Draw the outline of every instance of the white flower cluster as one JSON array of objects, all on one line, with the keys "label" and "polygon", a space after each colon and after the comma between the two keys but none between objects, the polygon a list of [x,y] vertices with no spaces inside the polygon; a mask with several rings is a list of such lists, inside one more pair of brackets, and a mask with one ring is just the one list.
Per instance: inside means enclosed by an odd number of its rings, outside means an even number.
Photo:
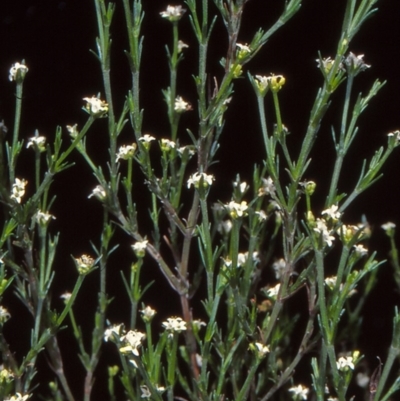
[{"label": "white flower cluster", "polygon": [[23,79],[29,70],[27,66],[18,62],[17,62],[13,64],[9,71],[9,80],[12,81],[16,81],[18,77],[19,76],[23,77],[21,78]]},{"label": "white flower cluster", "polygon": [[25,193],[25,188],[27,184],[27,181],[23,179],[21,180],[17,178],[16,178],[14,183],[12,187],[12,190],[11,199],[14,199],[17,203],[21,203],[21,200],[23,196]]},{"label": "white flower cluster", "polygon": [[141,345],[141,341],[145,338],[145,334],[135,330],[130,330],[124,335],[120,338],[122,345],[119,349],[122,354],[132,354],[139,357],[139,353],[138,349]]},{"label": "white flower cluster", "polygon": [[179,6],[174,6],[168,5],[166,10],[161,12],[160,13],[161,17],[167,19],[172,22],[177,21],[181,19],[186,10],[181,7],[183,6],[177,5]]},{"label": "white flower cluster", "polygon": [[267,177],[269,178],[263,178],[262,181],[262,185],[258,190],[258,196],[270,195],[271,196],[275,194],[276,188],[271,177]]},{"label": "white flower cluster", "polygon": [[17,392],[17,393],[9,398],[8,398],[3,401],[26,401],[30,396],[29,394],[23,395],[21,393]]},{"label": "white flower cluster", "polygon": [[274,300],[276,300],[280,289],[280,283],[278,283],[278,284],[271,288],[266,289],[265,292],[268,297]]},{"label": "white flower cluster", "polygon": [[319,217],[316,221],[316,226],[313,230],[321,235],[324,244],[328,245],[329,247],[332,246],[335,237],[330,234],[330,232],[327,227],[326,223],[324,219],[319,219]]},{"label": "white flower cluster", "polygon": [[169,333],[168,337],[172,337],[175,333],[179,333],[183,331],[187,330],[186,323],[182,318],[178,317],[170,317],[172,318],[167,318],[167,320],[162,323],[162,325]]},{"label": "white flower cluster", "polygon": [[293,400],[298,401],[303,400],[307,400],[309,389],[306,387],[300,384],[299,385],[289,388],[289,391],[290,393],[291,391]]},{"label": "white flower cluster", "polygon": [[117,154],[116,161],[117,163],[120,159],[125,160],[131,159],[133,158],[137,148],[137,146],[134,142],[132,145],[124,145],[120,147]]},{"label": "white flower cluster", "polygon": [[94,197],[98,199],[99,200],[104,200],[106,197],[106,193],[104,189],[101,185],[97,185],[92,191],[92,193],[87,197],[89,198]]},{"label": "white flower cluster", "polygon": [[246,201],[242,201],[240,204],[234,201],[231,201],[225,206],[230,216],[234,219],[242,217],[246,215],[247,213],[248,206]]},{"label": "white flower cluster", "polygon": [[95,266],[95,259],[93,258],[89,255],[83,254],[82,256],[78,258],[74,258],[77,269],[79,274],[81,275],[85,275],[89,273]]},{"label": "white flower cluster", "polygon": [[345,371],[350,370],[348,369],[354,370],[355,366],[354,364],[353,357],[351,356],[341,356],[336,363],[337,365],[337,369],[341,371]]},{"label": "white flower cluster", "polygon": [[4,323],[10,319],[11,315],[7,309],[0,305],[0,325],[4,324]]},{"label": "white flower cluster", "polygon": [[143,241],[138,241],[134,244],[131,246],[133,250],[138,258],[143,258],[145,254],[148,242],[148,240],[141,240]]},{"label": "white flower cluster", "polygon": [[94,117],[100,117],[105,115],[108,111],[108,104],[97,97],[93,96],[91,98],[87,97],[83,98],[87,103],[86,104],[85,109],[88,113]]},{"label": "white flower cluster", "polygon": [[35,137],[31,137],[28,142],[26,147],[29,148],[31,147],[36,150],[36,149],[40,151],[41,152],[45,151],[46,137],[42,136],[33,136]]},{"label": "white flower cluster", "polygon": [[[140,386],[141,394],[141,398],[151,399],[152,395],[150,390],[147,385],[142,385]],[[161,393],[165,391],[165,387],[159,386],[155,386],[156,391],[159,393]]]},{"label": "white flower cluster", "polygon": [[282,258],[278,259],[280,260],[275,261],[272,265],[272,267],[275,273],[275,277],[278,281],[281,278],[286,268],[286,261]]},{"label": "white flower cluster", "polygon": [[178,96],[175,100],[174,106],[174,110],[178,113],[183,113],[183,112],[191,110],[192,108],[190,104],[191,103],[186,102],[181,96]]},{"label": "white flower cluster", "polygon": [[145,308],[140,311],[141,312],[143,321],[147,323],[151,321],[155,315],[156,313],[156,311],[149,306],[146,306]]},{"label": "white flower cluster", "polygon": [[45,225],[49,223],[52,220],[50,219],[55,219],[55,217],[47,212],[43,212],[39,210],[35,215],[35,219],[37,223],[41,225]]},{"label": "white flower cluster", "polygon": [[201,173],[197,172],[190,176],[190,177],[187,182],[187,185],[189,189],[192,184],[195,188],[199,189],[201,184],[203,188],[206,188],[212,185],[212,183],[215,179],[213,175],[210,175],[203,172]]},{"label": "white flower cluster", "polygon": [[[247,262],[249,255],[248,251],[244,253],[238,253],[237,262],[237,267],[243,267]],[[252,255],[252,262],[257,265],[260,261],[260,260],[258,252],[254,251]],[[232,265],[232,261],[229,258],[225,259],[222,258],[226,267],[230,267]]]}]

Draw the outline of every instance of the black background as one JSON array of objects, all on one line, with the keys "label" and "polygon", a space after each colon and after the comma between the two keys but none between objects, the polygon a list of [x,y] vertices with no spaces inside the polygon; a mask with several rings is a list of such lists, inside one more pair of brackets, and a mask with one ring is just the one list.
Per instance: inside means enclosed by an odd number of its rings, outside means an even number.
[{"label": "black background", "polygon": [[[99,64],[89,50],[94,49],[97,32],[93,1],[79,0],[2,0],[0,10],[0,116],[12,130],[14,105],[14,83],[8,82],[8,70],[14,62],[24,59],[30,69],[25,82],[21,134],[23,138],[31,138],[36,128],[51,141],[57,125],[84,124],[86,116],[80,109],[83,104],[82,98],[103,92]],[[288,140],[295,155],[305,130],[313,100],[322,79],[315,62],[319,50],[324,58],[334,54],[341,27],[341,19],[345,6],[345,0],[305,0],[301,11],[278,32],[246,68],[253,74],[267,75],[272,72],[285,75],[287,82],[280,94],[283,120],[291,132]],[[370,158],[374,150],[387,143],[386,134],[400,127],[400,83],[399,70],[400,48],[400,3],[396,0],[380,0],[378,4],[379,10],[364,26],[350,48],[356,54],[365,54],[365,61],[373,66],[356,79],[356,88],[366,94],[375,78],[388,81],[360,121],[360,130],[348,158],[341,191],[350,191],[357,180],[363,158]],[[57,218],[52,227],[61,233],[53,297],[56,308],[61,293],[72,288],[76,275],[70,256],[90,252],[89,240],[97,243],[102,216],[101,205],[86,198],[97,182],[79,157],[74,155],[75,166],[58,177],[53,188],[58,197],[53,211]],[[227,122],[218,157],[220,162],[211,172],[217,176],[213,196],[228,202],[231,182],[239,170],[246,181],[250,179],[254,162],[260,163],[264,155],[257,115],[256,102],[249,83],[245,78],[235,81],[236,95],[227,113]],[[171,41],[171,25],[158,15],[168,5],[166,1],[144,0],[145,20],[141,102],[145,110],[144,130],[158,138],[167,136],[168,126],[161,89],[168,87],[168,72],[164,46]],[[379,259],[387,258],[388,242],[379,226],[390,220],[400,225],[399,201],[400,203],[398,149],[384,168],[384,177],[348,209],[345,219],[346,223],[357,223],[364,212],[374,230],[370,249],[377,249]],[[391,278],[391,267],[387,264],[381,270],[379,283],[369,304],[360,347],[371,363],[377,355],[385,358],[385,350],[391,337],[391,316],[399,298]],[[339,127],[343,87],[333,98],[333,103],[320,130],[312,163],[306,178],[317,181],[316,208],[322,208],[327,189],[324,177],[331,171],[334,152],[330,131],[330,126]],[[123,51],[127,46],[121,1],[118,0],[113,29],[112,78],[117,111],[119,112],[130,84],[130,74]],[[251,0],[246,7],[239,43],[249,42],[256,28],[269,26],[278,16],[284,1]],[[190,45],[180,66],[178,93],[194,104],[196,99],[192,75],[196,70],[196,53],[195,40],[187,17],[180,24],[182,40]],[[146,303],[158,300],[179,313],[178,300],[162,282],[162,278],[156,267],[149,263],[147,278],[157,280],[157,290],[150,291]],[[219,20],[214,31],[208,71],[219,79],[223,72],[218,61],[225,53],[227,38]],[[130,240],[122,235],[117,237],[122,251],[112,260],[115,274],[110,276],[110,291],[120,287],[119,269],[128,271],[131,261]],[[106,125],[97,121],[87,138],[95,160],[102,161],[107,155]],[[87,319],[86,313],[95,305],[97,279],[94,275],[86,281],[79,300],[85,307],[78,310],[78,318]],[[119,292],[110,310],[113,324],[127,318],[126,297]],[[20,162],[19,175],[30,179],[33,163],[33,152],[27,150]],[[190,143],[183,127],[197,128],[195,116],[188,113],[182,117],[181,144]],[[76,360],[67,358],[67,367],[76,381],[77,397],[80,398],[81,380]],[[68,355],[75,352],[74,341],[62,332],[64,350]],[[10,334],[24,342],[29,337],[11,325]],[[131,143],[133,136],[127,128],[121,136],[121,144]],[[13,303],[9,308],[12,312],[25,313]]]}]

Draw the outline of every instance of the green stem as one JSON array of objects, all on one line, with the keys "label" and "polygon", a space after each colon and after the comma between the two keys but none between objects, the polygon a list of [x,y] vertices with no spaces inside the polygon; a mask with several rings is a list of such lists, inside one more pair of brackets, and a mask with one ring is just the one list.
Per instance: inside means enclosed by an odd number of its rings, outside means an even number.
[{"label": "green stem", "polygon": [[251,384],[253,380],[258,367],[261,361],[257,359],[256,363],[253,363],[248,373],[245,381],[239,393],[235,398],[235,401],[243,401],[247,398],[250,387]]},{"label": "green stem", "polygon": [[257,92],[257,101],[260,118],[261,126],[264,142],[265,147],[267,154],[267,159],[268,157],[268,148],[269,150],[268,141],[268,132],[266,120],[264,102],[264,97],[260,95]]},{"label": "green stem", "polygon": [[317,274],[318,301],[320,311],[321,323],[321,330],[325,341],[328,348],[331,344],[332,338],[332,334],[330,325],[328,317],[325,294],[324,277],[324,269],[323,252],[320,250],[315,250],[315,254]]},{"label": "green stem", "polygon": [[347,128],[348,113],[353,83],[354,78],[353,75],[349,75],[347,81],[345,98],[342,116],[341,129],[340,133],[339,142],[336,147],[337,154],[330,187],[328,198],[325,206],[328,207],[335,202],[335,197],[337,193],[338,183],[345,155],[347,152],[348,148],[345,147],[345,139]]}]

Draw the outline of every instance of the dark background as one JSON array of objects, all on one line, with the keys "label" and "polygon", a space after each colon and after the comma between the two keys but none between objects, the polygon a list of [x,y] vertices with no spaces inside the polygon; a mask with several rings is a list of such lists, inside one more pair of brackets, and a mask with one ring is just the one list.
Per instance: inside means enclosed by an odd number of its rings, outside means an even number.
[{"label": "dark background", "polygon": [[[12,130],[14,106],[14,84],[8,81],[8,70],[14,62],[24,59],[30,69],[25,82],[21,136],[31,138],[36,128],[51,141],[57,125],[84,124],[86,116],[80,109],[83,104],[82,98],[103,92],[99,65],[88,49],[94,49],[97,32],[93,1],[79,0],[3,0],[0,9],[0,118]],[[302,9],[288,24],[276,33],[265,47],[246,68],[253,74],[267,75],[272,72],[285,75],[287,82],[280,95],[283,120],[291,132],[288,142],[296,155],[305,130],[313,100],[322,78],[315,61],[319,50],[324,58],[333,55],[340,32],[342,15],[345,7],[345,0],[305,0]],[[400,84],[399,68],[400,50],[400,2],[396,0],[382,0],[378,2],[379,11],[364,26],[350,48],[356,54],[365,54],[365,62],[373,66],[356,79],[356,88],[365,94],[376,78],[388,81],[360,121],[360,130],[348,158],[341,191],[350,191],[357,180],[363,158],[370,158],[376,148],[387,143],[386,134],[399,128]],[[73,156],[76,166],[58,176],[53,189],[57,196],[54,212],[57,218],[53,227],[61,233],[54,293],[56,307],[59,294],[72,288],[76,275],[70,256],[91,252],[89,240],[97,244],[102,215],[101,206],[94,200],[87,201],[87,197],[96,184],[94,177],[79,156]],[[254,162],[260,163],[264,155],[254,96],[248,80],[240,79],[235,82],[236,95],[227,113],[227,122],[218,157],[221,163],[212,170],[217,179],[213,196],[228,202],[231,182],[240,169],[243,179],[250,180]],[[145,111],[144,130],[159,138],[167,136],[168,126],[161,89],[168,86],[168,72],[164,46],[171,41],[170,24],[160,18],[159,13],[167,7],[167,1],[147,0],[143,5],[146,13],[141,98]],[[378,258],[387,258],[388,242],[379,226],[390,220],[400,225],[399,201],[400,203],[398,149],[384,168],[384,177],[347,210],[345,221],[356,224],[365,213],[374,230],[370,249],[378,249]],[[391,318],[399,297],[391,278],[391,269],[388,264],[381,268],[379,283],[369,304],[360,347],[372,364],[377,354],[383,357],[391,336]],[[315,198],[322,208],[327,188],[324,178],[330,171],[334,155],[330,126],[339,127],[343,87],[333,98],[333,103],[321,128],[307,178],[317,181],[319,191]],[[121,1],[117,0],[117,8],[113,29],[112,80],[118,114],[130,84],[130,74],[123,51],[127,47]],[[283,6],[283,1],[250,0],[245,10],[242,30],[238,42],[249,42],[256,28],[270,26],[276,19]],[[187,18],[180,23],[182,40],[192,46],[185,51],[185,59],[180,65],[178,93],[194,104],[196,99],[192,75],[196,70],[196,53],[195,40]],[[214,31],[214,44],[210,49],[209,73],[219,78],[223,75],[218,60],[224,56],[227,40],[220,19]],[[179,311],[178,300],[169,290],[155,266],[147,271],[148,278],[157,280],[157,291],[150,292],[147,299],[161,298],[164,305]],[[129,270],[130,240],[119,235],[121,252],[113,259],[116,273],[110,279],[110,289],[120,288],[119,269]],[[105,125],[97,121],[88,138],[88,143],[98,161],[107,154]],[[85,320],[85,312],[95,305],[97,277],[86,280],[80,299],[83,306],[77,316]],[[127,318],[124,295],[118,294],[110,312],[113,323]],[[28,178],[32,174],[33,152],[26,152],[20,163],[20,175]],[[183,127],[196,128],[195,116],[187,113],[182,118],[181,144],[190,143]],[[65,333],[63,349],[69,355],[76,347]],[[132,133],[128,129],[122,134],[121,143],[132,142]],[[24,342],[25,334],[13,329],[12,335]],[[67,368],[78,370],[76,360],[67,360]],[[10,308],[11,312],[25,313],[14,303]],[[77,398],[82,384],[77,382]]]}]

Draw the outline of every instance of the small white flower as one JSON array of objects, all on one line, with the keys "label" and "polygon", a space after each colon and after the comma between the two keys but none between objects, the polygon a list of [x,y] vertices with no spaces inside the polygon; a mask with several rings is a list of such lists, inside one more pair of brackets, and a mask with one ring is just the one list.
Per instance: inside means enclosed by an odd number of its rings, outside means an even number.
[{"label": "small white flower", "polygon": [[258,192],[258,196],[270,195],[271,196],[275,194],[276,188],[271,177],[266,178],[268,179],[263,178],[262,181],[262,185],[259,189]]},{"label": "small white flower", "polygon": [[293,393],[292,398],[297,401],[302,400],[307,400],[309,389],[306,387],[299,384],[299,385],[291,387],[289,390],[289,392]]},{"label": "small white flower", "polygon": [[249,189],[249,185],[245,182],[234,181],[233,184],[234,188],[239,188],[240,193],[243,194]]},{"label": "small white flower", "polygon": [[156,139],[152,136],[148,134],[143,135],[139,140],[139,141],[146,143],[149,143],[154,140]]},{"label": "small white flower", "polygon": [[178,42],[178,53],[181,53],[183,49],[188,48],[189,48],[189,45],[188,45],[182,41],[180,39]]},{"label": "small white flower", "polygon": [[237,261],[237,265],[238,267],[243,266],[245,265],[248,258],[248,254],[247,252],[245,253],[239,253],[238,256]]},{"label": "small white flower", "polygon": [[13,64],[9,71],[9,80],[12,81],[16,81],[19,75],[22,79],[23,79],[29,70],[27,66],[18,62],[17,62]]},{"label": "small white flower", "polygon": [[[107,328],[104,332],[104,341],[107,342],[110,340],[117,339],[123,334],[123,324],[118,324],[120,325],[113,325]],[[116,338],[115,336],[116,334]]]},{"label": "small white flower", "polygon": [[156,311],[149,306],[146,306],[145,308],[140,311],[142,315],[142,319],[146,322],[150,322],[152,320],[156,313]]},{"label": "small white flower", "polygon": [[[323,69],[326,74],[328,74],[332,68],[334,64],[334,60],[331,59],[331,57],[327,57],[329,58],[324,58],[321,60],[316,58],[317,66],[319,69]],[[341,62],[339,65],[339,70],[344,70],[343,65]]]},{"label": "small white flower", "polygon": [[5,385],[3,384],[9,383],[14,379],[14,375],[15,376],[13,372],[5,368],[4,367],[2,363],[0,366],[0,385]]},{"label": "small white flower", "polygon": [[238,43],[235,45],[242,51],[249,52],[247,53],[251,52],[251,51],[250,47],[246,44],[245,45]]},{"label": "small white flower", "polygon": [[350,369],[353,370],[354,370],[355,366],[354,365],[353,358],[352,356],[348,356],[344,357],[343,356],[339,358],[337,362],[337,369],[342,371],[346,371]]},{"label": "small white flower", "polygon": [[142,391],[141,398],[149,398],[151,397],[151,393],[149,389],[146,385],[141,385],[140,387],[141,393]]},{"label": "small white flower", "polygon": [[270,351],[269,347],[261,343],[257,342],[254,345],[254,351],[255,351],[258,358],[260,358],[260,359],[265,357],[267,353],[271,352]]},{"label": "small white flower", "polygon": [[0,305],[0,324],[4,324],[6,321],[10,319],[11,315],[8,311],[7,309]]},{"label": "small white flower", "polygon": [[120,147],[118,153],[117,152],[116,162],[117,162],[121,159],[126,160],[131,159],[133,158],[137,148],[137,146],[134,142],[132,145],[124,145]]},{"label": "small white flower", "polygon": [[187,152],[187,154],[189,157],[189,158],[196,154],[196,151],[193,145],[186,145],[188,146],[184,146],[177,149],[178,153],[180,156],[184,156],[185,152]]},{"label": "small white flower", "polygon": [[192,326],[194,331],[198,331],[200,330],[202,326],[206,326],[206,323],[198,319],[197,320],[193,320],[192,322]]},{"label": "small white flower", "polygon": [[164,11],[160,12],[161,17],[167,19],[171,21],[177,21],[181,19],[186,10],[181,7],[183,6],[177,5],[179,6],[174,6],[168,5],[166,11]]},{"label": "small white flower", "polygon": [[329,289],[333,290],[333,288],[334,288],[336,284],[337,278],[336,276],[332,276],[325,278],[325,281],[324,279],[325,284],[329,287]]},{"label": "small white flower", "polygon": [[256,211],[255,213],[258,217],[259,222],[264,222],[267,218],[267,213],[266,215],[265,211],[261,210],[260,211]]},{"label": "small white flower", "polygon": [[171,150],[176,148],[176,144],[174,141],[164,138],[162,139],[161,140],[160,147],[163,152],[167,152]]},{"label": "small white flower", "polygon": [[317,219],[316,222],[316,226],[313,230],[321,234],[323,241],[323,242],[329,246],[332,246],[333,241],[335,238],[334,236],[330,235],[330,233],[327,228],[326,223],[323,219]]},{"label": "small white flower", "polygon": [[86,101],[85,109],[89,114],[95,117],[99,117],[106,114],[108,111],[108,104],[97,97],[93,96],[91,98],[87,97],[86,97],[82,99]]},{"label": "small white flower", "polygon": [[187,102],[183,100],[184,99],[180,96],[178,96],[175,100],[174,106],[174,110],[179,113],[180,113],[191,110],[192,108],[190,104],[190,103]]},{"label": "small white flower", "polygon": [[30,396],[31,395],[27,394],[23,396],[21,393],[17,392],[15,395],[10,398],[5,399],[4,401],[26,401]]},{"label": "small white flower", "polygon": [[321,212],[322,215],[326,215],[329,217],[333,220],[338,220],[340,217],[342,213],[338,211],[338,206],[336,205],[332,205],[331,207]]},{"label": "small white flower", "polygon": [[83,254],[82,256],[78,258],[74,258],[77,269],[79,274],[81,275],[85,275],[89,273],[95,266],[95,259],[93,258],[89,255]]},{"label": "small white flower", "polygon": [[202,367],[202,362],[203,360],[201,355],[197,353],[196,353],[195,357],[197,366],[200,368]]},{"label": "small white flower", "polygon": [[148,134],[146,134],[139,138],[139,140],[142,144],[145,149],[148,150],[150,149],[151,142],[155,140],[156,139],[152,136]]},{"label": "small white flower", "polygon": [[225,258],[223,258],[221,257],[222,260],[225,266],[229,268],[230,267],[232,266],[232,261],[229,257]]},{"label": "small white flower", "polygon": [[68,303],[68,302],[70,299],[72,295],[70,292],[66,292],[61,295],[60,296],[61,299],[64,300],[64,303]]},{"label": "small white flower", "polygon": [[104,189],[101,185],[97,185],[93,190],[91,194],[87,197],[89,198],[94,197],[100,200],[104,200],[106,197],[106,193]]},{"label": "small white flower", "polygon": [[251,53],[251,49],[250,48],[247,44],[243,44],[237,43],[236,45],[239,49],[238,48],[237,56],[238,60],[240,60],[244,58],[246,58],[247,55]]},{"label": "small white flower", "polygon": [[46,137],[42,136],[34,136],[29,139],[26,148],[32,147],[33,149],[37,149],[42,152],[45,151]]},{"label": "small white flower", "polygon": [[46,225],[46,224],[50,222],[51,219],[55,219],[55,217],[47,212],[44,212],[38,211],[35,216],[35,220],[40,224]]},{"label": "small white flower", "polygon": [[169,333],[169,337],[173,336],[173,333],[181,333],[179,332],[184,331],[187,329],[186,324],[187,323],[181,319],[183,318],[177,317],[175,318],[167,318],[167,320],[162,323],[162,325]]},{"label": "small white flower", "polygon": [[72,125],[74,126],[68,125],[66,127],[68,132],[71,137],[71,138],[75,139],[78,136],[79,132],[77,128],[77,124]]},{"label": "small white flower", "polygon": [[257,75],[255,76],[256,80],[255,82],[260,93],[263,97],[267,93],[269,86],[269,78],[270,77]]},{"label": "small white flower", "polygon": [[396,147],[399,145],[400,141],[400,130],[396,130],[396,131],[388,133],[387,135],[389,139],[389,145],[394,146],[392,147]]},{"label": "small white flower", "polygon": [[354,225],[347,225],[343,224],[340,228],[340,230],[339,231],[345,243],[350,243],[354,238],[357,233],[358,237],[359,237],[360,232],[360,228]]},{"label": "small white flower", "polygon": [[354,246],[355,252],[360,256],[364,256],[368,254],[368,249],[367,249],[361,244],[357,244],[355,245]]},{"label": "small white flower", "polygon": [[285,271],[286,267],[286,261],[282,258],[278,259],[280,260],[275,261],[272,265],[272,267],[275,273],[275,277],[278,281],[280,279]]},{"label": "small white flower", "polygon": [[190,176],[190,177],[187,182],[187,185],[189,189],[192,184],[195,188],[199,189],[201,184],[203,188],[206,188],[212,185],[213,180],[215,179],[213,175],[209,175],[205,173],[199,173],[197,172]]},{"label": "small white flower", "polygon": [[145,338],[145,334],[137,331],[135,330],[129,330],[122,338],[121,336],[121,341],[122,341],[124,345],[119,349],[121,353],[126,354],[132,353],[136,356],[139,356],[139,352],[138,349],[141,345],[141,341]]},{"label": "small white flower", "polygon": [[278,284],[273,287],[266,290],[265,291],[266,295],[270,298],[276,300],[277,297],[280,289],[280,284]]},{"label": "small white flower", "polygon": [[388,222],[386,223],[382,225],[381,224],[381,228],[387,232],[390,231],[394,230],[395,227],[396,229],[396,224],[392,222]]},{"label": "small white flower", "polygon": [[25,188],[28,182],[27,181],[23,179],[21,180],[17,178],[16,178],[14,183],[12,187],[12,193],[10,197],[19,203],[21,203],[21,200],[25,193]]},{"label": "small white flower", "polygon": [[356,56],[351,51],[348,56],[345,58],[344,63],[346,66],[349,74],[350,73],[356,75],[360,72],[364,71],[372,66],[366,64],[363,59],[364,55],[360,55]]},{"label": "small white flower", "polygon": [[137,257],[144,257],[148,242],[148,240],[145,240],[141,241],[137,241],[134,245],[133,243],[132,248],[135,253]]},{"label": "small white flower", "polygon": [[240,204],[234,201],[231,201],[226,207],[231,218],[235,219],[239,217],[242,217],[247,214],[247,208],[248,210],[247,202],[243,201]]}]

